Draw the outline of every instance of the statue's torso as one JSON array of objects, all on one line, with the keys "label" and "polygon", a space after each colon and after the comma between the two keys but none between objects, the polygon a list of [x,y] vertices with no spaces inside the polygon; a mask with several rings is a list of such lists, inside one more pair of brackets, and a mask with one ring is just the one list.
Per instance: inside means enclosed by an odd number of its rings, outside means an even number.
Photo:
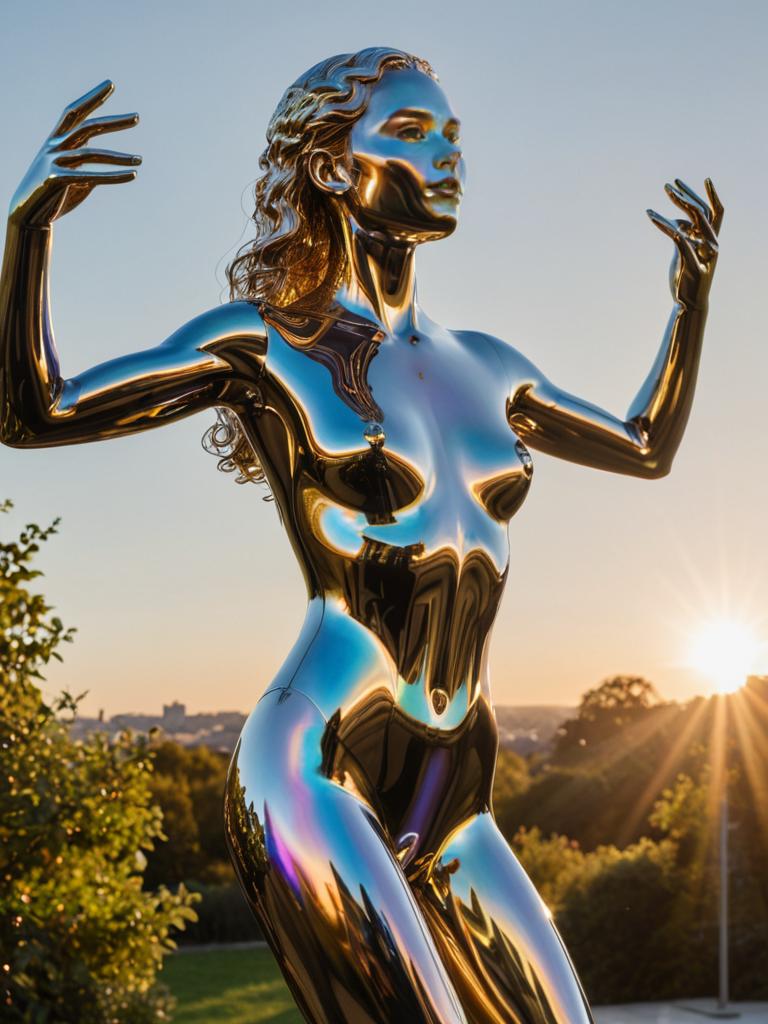
[{"label": "statue's torso", "polygon": [[525,497],[531,476],[531,458],[506,421],[507,384],[499,358],[486,338],[432,329],[415,343],[380,336],[364,321],[301,322],[283,319],[269,322],[266,367],[252,416],[245,425],[259,452],[313,597],[326,610],[300,642],[301,649],[324,630],[329,636],[329,662],[310,677],[310,660],[303,656],[300,684],[328,715],[356,703],[375,677],[406,716],[441,730],[455,729],[475,702],[485,683],[485,653],[508,567],[507,522]]},{"label": "statue's torso", "polygon": [[[487,648],[508,567],[507,523],[525,497],[531,478],[531,459],[508,425],[505,413],[510,384],[489,339],[431,328],[417,343],[377,336],[366,322],[299,325],[269,317],[265,369],[242,422],[262,462],[307,582],[311,600],[302,634],[269,689],[300,690],[325,716],[321,771],[362,796],[376,811],[409,871],[418,871],[456,826],[490,805],[497,739],[486,671]],[[246,726],[240,758],[248,759],[250,726]],[[253,729],[261,721],[260,704],[253,715]]]}]

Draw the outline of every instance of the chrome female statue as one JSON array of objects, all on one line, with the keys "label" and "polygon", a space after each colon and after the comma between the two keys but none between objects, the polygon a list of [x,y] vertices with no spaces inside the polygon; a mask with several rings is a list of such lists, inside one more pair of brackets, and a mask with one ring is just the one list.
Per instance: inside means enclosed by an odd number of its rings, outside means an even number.
[{"label": "chrome female statue", "polygon": [[221,411],[207,442],[246,477],[266,476],[305,577],[309,600],[306,621],[295,647],[248,719],[233,759],[225,802],[226,832],[240,881],[304,1017],[311,1022],[499,1022],[581,1024],[592,1019],[576,975],[544,905],[496,827],[490,802],[497,740],[487,667],[488,642],[509,566],[507,523],[524,499],[533,474],[529,447],[598,468],[654,479],[668,472],[691,406],[723,209],[709,180],[706,202],[680,181],[665,188],[686,219],[649,215],[676,246],[671,278],[674,305],[659,356],[624,421],[558,389],[512,347],[483,333],[447,330],[429,318],[416,302],[414,260],[417,244],[449,236],[455,228],[464,179],[458,120],[428,64],[399,50],[372,48],[322,61],[287,90],[270,123],[256,194],[256,236],[229,268],[233,301],[196,318],[155,348],[116,359],[71,378],[61,377],[50,320],[47,283],[53,221],[81,203],[97,185],[129,182],[139,158],[90,146],[95,137],[136,124],[136,116],[90,117],[113,90],[108,81],[66,108],[12,201],[0,297],[2,441],[18,448],[67,444],[125,435],[212,407]]}]

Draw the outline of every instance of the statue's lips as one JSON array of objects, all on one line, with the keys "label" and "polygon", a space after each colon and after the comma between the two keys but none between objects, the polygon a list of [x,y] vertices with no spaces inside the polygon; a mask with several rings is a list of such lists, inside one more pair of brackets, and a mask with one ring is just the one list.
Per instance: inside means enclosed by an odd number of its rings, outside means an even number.
[{"label": "statue's lips", "polygon": [[448,177],[433,183],[428,183],[425,189],[425,195],[430,198],[436,197],[446,199],[452,199],[456,200],[460,199],[462,192],[461,186],[457,178]]}]

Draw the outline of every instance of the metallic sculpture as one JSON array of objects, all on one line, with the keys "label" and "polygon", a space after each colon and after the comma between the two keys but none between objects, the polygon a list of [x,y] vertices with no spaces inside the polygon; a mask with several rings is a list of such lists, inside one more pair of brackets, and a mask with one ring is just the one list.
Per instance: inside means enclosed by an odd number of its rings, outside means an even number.
[{"label": "metallic sculpture", "polygon": [[134,125],[137,116],[90,117],[113,90],[106,82],[67,108],[36,159],[12,203],[0,296],[2,441],[17,448],[69,444],[133,433],[209,407],[223,410],[208,442],[247,476],[265,474],[307,581],[307,619],[294,649],[250,716],[233,759],[226,797],[226,830],[240,881],[306,1020],[317,1022],[509,1022],[575,1024],[591,1020],[588,1005],[549,914],[495,825],[490,802],[497,741],[487,668],[488,640],[509,567],[507,523],[524,499],[533,474],[529,447],[593,467],[654,479],[667,473],[686,424],[694,388],[723,209],[709,180],[706,202],[680,181],[665,190],[687,219],[671,221],[649,211],[650,218],[676,245],[671,278],[674,306],[659,354],[625,421],[564,393],[507,344],[480,333],[446,330],[429,319],[415,301],[414,254],[419,243],[445,237],[455,229],[464,176],[457,119],[428,65],[397,50],[373,49],[329,59],[289,88],[271,121],[256,196],[256,237],[229,269],[235,300],[193,320],[158,346],[62,379],[50,322],[47,279],[52,221],[81,203],[95,186],[132,180],[137,157],[89,147],[93,137]]}]

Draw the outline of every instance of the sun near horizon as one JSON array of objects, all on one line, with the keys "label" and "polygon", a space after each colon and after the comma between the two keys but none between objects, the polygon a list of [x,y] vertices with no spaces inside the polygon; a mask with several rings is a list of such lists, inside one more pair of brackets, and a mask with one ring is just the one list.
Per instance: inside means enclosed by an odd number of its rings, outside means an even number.
[{"label": "sun near horizon", "polygon": [[711,694],[727,694],[736,692],[756,670],[756,663],[761,646],[752,627],[746,623],[734,619],[719,618],[706,621],[691,635],[687,663],[711,683]]}]

